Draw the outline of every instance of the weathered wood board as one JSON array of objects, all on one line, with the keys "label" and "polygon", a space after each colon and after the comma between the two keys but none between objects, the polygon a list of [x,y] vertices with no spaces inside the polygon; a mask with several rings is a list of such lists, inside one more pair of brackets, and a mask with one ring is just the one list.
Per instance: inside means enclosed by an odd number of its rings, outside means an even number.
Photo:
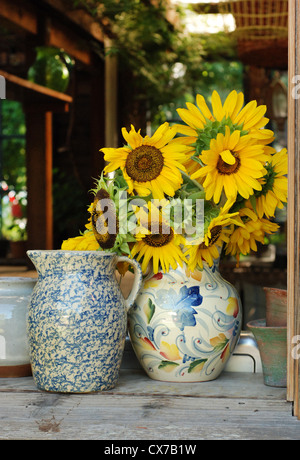
[{"label": "weathered wood board", "polygon": [[287,440],[300,439],[300,422],[292,414],[292,403],[286,402],[285,396],[286,390],[264,385],[261,374],[236,373],[225,373],[217,380],[205,383],[177,384],[150,380],[141,370],[122,370],[116,389],[105,392],[81,395],[48,393],[37,390],[32,378],[8,379],[0,379],[0,440],[22,439],[83,440],[104,440],[104,446],[110,446],[112,440],[134,441],[139,440],[163,440],[169,443],[173,440],[252,439],[283,439]]}]

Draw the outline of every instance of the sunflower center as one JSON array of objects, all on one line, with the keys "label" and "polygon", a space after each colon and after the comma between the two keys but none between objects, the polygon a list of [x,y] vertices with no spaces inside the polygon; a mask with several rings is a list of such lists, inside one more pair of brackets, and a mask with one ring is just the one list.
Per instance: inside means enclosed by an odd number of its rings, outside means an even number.
[{"label": "sunflower center", "polygon": [[157,178],[160,174],[163,168],[164,164],[164,159],[162,154],[160,150],[153,146],[145,145],[138,147],[131,152],[129,154],[126,161],[125,168],[127,173],[129,177],[135,181],[140,182],[145,182],[153,180]]},{"label": "sunflower center", "polygon": [[222,231],[222,226],[220,225],[216,225],[218,226],[214,226],[211,230],[211,236],[209,240],[209,245],[207,246],[206,247],[205,243],[201,243],[200,248],[201,249],[207,249],[205,248],[210,247],[214,244],[215,244],[219,237]]},{"label": "sunflower center", "polygon": [[[220,174],[226,175],[230,175],[235,173],[239,170],[241,162],[237,152],[226,151],[221,153],[224,154],[225,152],[229,152],[230,153],[226,156],[220,154],[217,164],[217,169]],[[230,159],[225,160],[228,156]]]},{"label": "sunflower center", "polygon": [[[173,229],[169,227],[169,233],[160,233],[148,235],[145,236],[144,241],[147,245],[153,247],[157,248],[158,247],[162,247],[168,244],[173,239],[174,235]],[[161,227],[160,230],[161,231]]]}]

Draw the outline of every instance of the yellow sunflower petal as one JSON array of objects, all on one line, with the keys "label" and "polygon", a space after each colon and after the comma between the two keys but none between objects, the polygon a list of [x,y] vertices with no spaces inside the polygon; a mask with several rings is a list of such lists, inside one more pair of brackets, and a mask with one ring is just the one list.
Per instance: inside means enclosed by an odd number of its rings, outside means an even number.
[{"label": "yellow sunflower petal", "polygon": [[182,120],[191,127],[194,128],[198,128],[202,129],[204,126],[204,125],[199,118],[192,113],[187,109],[177,109],[177,111]]},{"label": "yellow sunflower petal", "polygon": [[207,105],[203,96],[199,94],[196,97],[196,101],[198,106],[205,118],[210,119],[208,120],[213,119],[213,116]]},{"label": "yellow sunflower petal", "polygon": [[221,157],[224,162],[231,165],[235,164],[236,159],[235,158],[232,154],[230,150],[223,150],[220,154]]},{"label": "yellow sunflower petal", "polygon": [[143,144],[142,143],[143,139],[140,133],[140,129],[137,133],[133,125],[131,125],[131,129],[130,132],[127,132],[126,128],[122,128],[122,134],[127,143],[131,146],[132,149],[134,149],[138,147]]},{"label": "yellow sunflower petal", "polygon": [[225,114],[225,112],[222,105],[221,99],[217,91],[213,91],[212,98],[212,103],[214,118],[215,116],[216,120],[220,121],[224,118]]}]

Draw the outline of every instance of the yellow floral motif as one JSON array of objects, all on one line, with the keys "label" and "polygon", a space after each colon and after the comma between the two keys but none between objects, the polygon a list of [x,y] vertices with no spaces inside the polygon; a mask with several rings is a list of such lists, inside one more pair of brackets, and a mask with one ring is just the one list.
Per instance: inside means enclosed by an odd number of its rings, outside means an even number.
[{"label": "yellow floral motif", "polygon": [[158,367],[159,369],[164,371],[170,373],[179,366],[179,364],[172,362],[166,361],[162,361]]},{"label": "yellow floral motif", "polygon": [[144,349],[149,350],[155,350],[155,348],[151,341],[146,337],[140,337],[140,340],[139,345],[141,345]]},{"label": "yellow floral motif", "polygon": [[202,370],[204,366],[207,361],[207,359],[198,359],[200,360],[196,360],[190,364],[188,371],[188,373],[198,373]]},{"label": "yellow floral motif", "polygon": [[224,333],[220,333],[219,335],[211,339],[210,338],[210,343],[214,348],[218,347],[222,348],[228,341],[228,340]]},{"label": "yellow floral motif", "polygon": [[239,307],[237,298],[231,297],[229,297],[229,300],[228,305],[226,309],[226,313],[234,317],[237,317],[239,311]]},{"label": "yellow floral motif", "polygon": [[181,360],[181,356],[179,355],[179,351],[177,346],[174,344],[171,345],[164,341],[161,342],[160,351],[161,349],[160,354],[167,359],[172,361]]},{"label": "yellow floral motif", "polygon": [[201,271],[196,269],[193,271],[192,271],[187,267],[185,271],[187,277],[190,277],[198,281],[201,281],[202,277],[202,273]]},{"label": "yellow floral motif", "polygon": [[226,362],[229,359],[230,355],[230,349],[229,344],[228,342],[224,349],[222,353],[220,359],[221,357],[222,362]]},{"label": "yellow floral motif", "polygon": [[158,280],[153,277],[152,277],[144,283],[144,289],[154,288],[158,286],[159,284]]}]

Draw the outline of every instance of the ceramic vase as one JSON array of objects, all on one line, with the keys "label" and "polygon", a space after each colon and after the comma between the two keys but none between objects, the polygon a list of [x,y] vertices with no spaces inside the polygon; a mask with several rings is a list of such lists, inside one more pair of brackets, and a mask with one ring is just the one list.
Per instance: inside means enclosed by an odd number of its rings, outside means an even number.
[{"label": "ceramic vase", "polygon": [[31,294],[37,281],[35,278],[23,277],[0,277],[0,377],[22,377],[31,375],[31,370],[26,326],[27,322],[28,306]]},{"label": "ceramic vase", "polygon": [[143,287],[134,304],[130,309],[128,317],[130,339],[137,358],[149,377],[157,380],[177,382],[199,382],[212,380],[218,377],[224,368],[235,347],[240,333],[242,321],[242,310],[239,296],[235,288],[221,277],[217,261],[211,268],[204,263],[204,270],[191,273],[186,267],[179,267],[166,273],[160,272],[154,275],[149,275],[144,281]]},{"label": "ceramic vase", "polygon": [[[28,325],[29,343],[33,377],[38,388],[47,391],[70,393],[83,393],[106,390],[114,387],[117,382],[125,343],[127,324],[127,310],[132,304],[141,285],[142,277],[140,266],[136,261],[110,253],[95,251],[43,251],[27,251],[38,272],[38,282],[33,292],[29,308]],[[127,300],[124,299],[115,276],[115,269],[117,262],[129,262],[134,267],[135,277],[131,292]]]}]

